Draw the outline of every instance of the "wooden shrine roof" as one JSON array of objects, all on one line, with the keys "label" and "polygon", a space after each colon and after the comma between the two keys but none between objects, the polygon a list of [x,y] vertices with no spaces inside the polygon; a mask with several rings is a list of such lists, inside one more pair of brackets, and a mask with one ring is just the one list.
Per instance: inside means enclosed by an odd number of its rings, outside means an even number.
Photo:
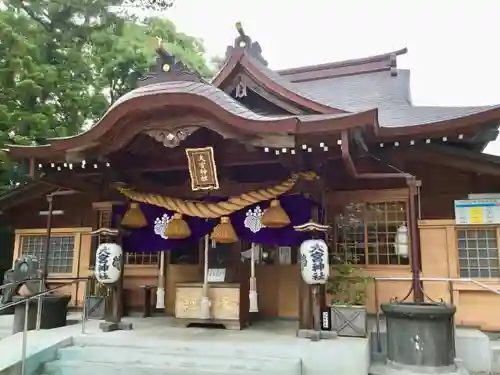
[{"label": "wooden shrine roof", "polygon": [[[322,137],[350,128],[360,128],[369,133],[373,142],[400,141],[399,137],[410,142],[415,137],[445,137],[451,135],[475,134],[488,130],[488,135],[480,140],[482,148],[498,134],[496,127],[500,122],[500,106],[454,107],[414,106],[411,100],[410,71],[397,68],[397,56],[406,53],[406,49],[370,57],[326,64],[275,71],[268,67],[259,44],[251,40],[239,26],[238,31],[240,35],[228,49],[226,62],[211,83],[188,71],[183,64],[160,47],[157,68],[141,82],[142,86],[121,97],[91,129],[73,137],[48,139],[46,144],[39,146],[8,145],[13,158],[26,158],[55,159],[64,157],[64,153],[93,150],[107,151],[129,142],[134,135],[157,127],[161,119],[179,120],[176,128],[184,121],[187,114],[198,116],[195,122],[228,138],[233,138],[261,147],[281,147],[274,144],[275,134],[289,136],[287,147],[294,147],[298,142],[298,136],[317,135]],[[232,96],[230,86],[243,75],[251,77],[264,90],[297,106],[300,110],[296,114],[280,115],[263,115],[245,106]],[[113,143],[113,147],[102,147],[108,143]],[[162,69],[167,64],[169,69]]]},{"label": "wooden shrine roof", "polygon": [[[450,126],[455,125],[452,120],[498,109],[500,105],[490,106],[416,106],[411,102],[410,71],[397,68],[397,56],[407,53],[407,48],[392,52],[374,56],[325,64],[301,67],[277,71],[272,70],[262,63],[260,58],[252,54],[252,49],[238,49],[234,47],[224,66],[211,83],[220,87],[226,78],[231,76],[238,65],[263,81],[271,88],[278,86],[277,93],[283,95],[288,92],[309,102],[308,108],[322,113],[343,112],[358,112],[378,108],[378,122],[382,128],[386,127],[391,128],[396,127],[407,128],[411,126],[451,121]],[[500,122],[499,112],[495,111],[494,121]]]}]

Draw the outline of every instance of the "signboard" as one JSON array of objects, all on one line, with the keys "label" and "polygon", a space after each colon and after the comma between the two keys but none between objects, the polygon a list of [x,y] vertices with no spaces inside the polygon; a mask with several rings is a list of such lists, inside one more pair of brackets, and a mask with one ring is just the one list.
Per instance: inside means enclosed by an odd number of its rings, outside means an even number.
[{"label": "signboard", "polygon": [[455,222],[459,225],[470,225],[493,224],[500,224],[500,199],[478,199],[474,200],[457,200],[454,202],[455,214]]},{"label": "signboard", "polygon": [[212,147],[204,147],[206,148],[186,149],[185,151],[187,156],[190,176],[191,178],[191,187],[193,191],[202,190],[215,190],[219,189],[219,184],[213,149]]},{"label": "signboard", "polygon": [[221,268],[215,269],[216,268],[211,268],[208,270],[207,281],[210,283],[225,282],[226,270],[225,268]]},{"label": "signboard", "polygon": [[326,331],[331,331],[332,329],[332,322],[331,311],[330,307],[325,307],[321,309],[321,330]]}]

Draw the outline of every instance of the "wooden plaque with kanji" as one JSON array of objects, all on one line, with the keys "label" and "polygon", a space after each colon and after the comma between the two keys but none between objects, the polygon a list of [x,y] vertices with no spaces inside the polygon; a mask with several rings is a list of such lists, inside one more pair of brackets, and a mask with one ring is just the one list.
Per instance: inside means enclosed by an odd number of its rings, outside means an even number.
[{"label": "wooden plaque with kanji", "polygon": [[188,160],[189,170],[191,181],[191,187],[193,191],[202,190],[215,190],[219,189],[219,184],[213,148],[211,147],[204,147],[206,148],[186,149],[186,153]]}]

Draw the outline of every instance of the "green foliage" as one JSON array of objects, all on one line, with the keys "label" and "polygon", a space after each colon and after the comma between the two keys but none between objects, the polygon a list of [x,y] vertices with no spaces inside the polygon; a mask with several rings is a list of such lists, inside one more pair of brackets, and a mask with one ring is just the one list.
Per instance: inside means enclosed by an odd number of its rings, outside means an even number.
[{"label": "green foliage", "polygon": [[169,8],[173,5],[173,0],[121,0],[121,7],[132,7],[155,11],[160,11],[165,10]]},{"label": "green foliage", "polygon": [[[200,40],[178,32],[172,22],[164,19],[145,19],[140,21],[127,13],[114,11],[122,6],[149,9],[167,9],[171,4],[170,0],[4,0],[0,21],[0,148],[9,143],[30,145],[44,143],[46,138],[75,135],[98,120],[112,102],[135,87],[138,79],[155,64],[156,37],[162,38],[165,47],[191,68],[206,76],[211,74],[204,57],[204,48]],[[0,152],[0,187],[21,182],[20,168],[12,166]]]},{"label": "green foliage", "polygon": [[219,71],[224,65],[226,61],[227,60],[223,57],[217,56],[213,56],[210,60],[210,62],[212,65],[215,71]]},{"label": "green foliage", "polygon": [[335,265],[333,274],[330,277],[326,286],[326,292],[332,296],[331,303],[335,305],[353,305],[362,306],[366,305],[367,291],[368,285],[372,279],[362,274],[362,269],[357,265],[351,262],[346,262]]}]

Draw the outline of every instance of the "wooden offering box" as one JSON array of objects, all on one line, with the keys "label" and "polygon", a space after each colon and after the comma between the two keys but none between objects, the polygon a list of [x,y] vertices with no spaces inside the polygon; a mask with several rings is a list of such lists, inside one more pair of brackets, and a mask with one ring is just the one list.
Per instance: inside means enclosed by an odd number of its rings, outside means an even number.
[{"label": "wooden offering box", "polygon": [[186,325],[193,324],[220,324],[224,326],[228,329],[240,330],[248,325],[248,289],[245,284],[235,283],[209,283],[209,290],[211,320],[200,319],[200,304],[202,296],[203,287],[203,283],[196,282],[190,283],[176,283],[175,317],[179,323]]}]

